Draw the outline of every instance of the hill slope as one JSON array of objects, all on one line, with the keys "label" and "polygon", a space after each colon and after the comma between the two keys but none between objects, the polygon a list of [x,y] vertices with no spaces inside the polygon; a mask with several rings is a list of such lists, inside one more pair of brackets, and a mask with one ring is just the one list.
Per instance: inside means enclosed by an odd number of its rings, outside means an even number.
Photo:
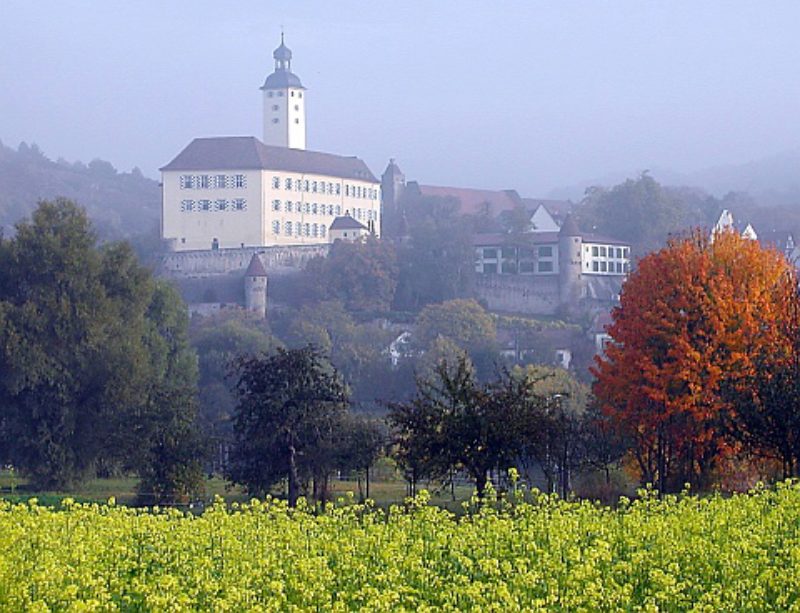
[{"label": "hill slope", "polygon": [[144,177],[138,169],[120,174],[108,161],[94,160],[87,165],[80,162],[71,163],[61,159],[55,162],[47,158],[36,145],[22,144],[15,150],[0,143],[0,225],[7,230],[21,219],[30,215],[39,200],[62,196],[73,200],[85,207],[102,239],[118,239],[153,233],[158,224],[161,196],[158,182]]}]

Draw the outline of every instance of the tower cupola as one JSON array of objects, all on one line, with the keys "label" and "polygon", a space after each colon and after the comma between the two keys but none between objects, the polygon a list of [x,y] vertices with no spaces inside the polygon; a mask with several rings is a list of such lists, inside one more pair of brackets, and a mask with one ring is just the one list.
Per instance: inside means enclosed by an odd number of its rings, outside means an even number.
[{"label": "tower cupola", "polygon": [[285,46],[283,32],[281,35],[281,44],[273,53],[273,57],[275,60],[275,71],[284,70],[291,71],[291,65],[292,53],[290,49]]}]

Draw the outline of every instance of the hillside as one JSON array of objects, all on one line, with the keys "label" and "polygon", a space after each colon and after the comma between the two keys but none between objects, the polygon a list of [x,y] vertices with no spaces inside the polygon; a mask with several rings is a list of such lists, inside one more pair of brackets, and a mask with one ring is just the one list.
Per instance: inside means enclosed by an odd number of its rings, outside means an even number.
[{"label": "hillside", "polygon": [[75,201],[86,208],[102,239],[131,238],[146,234],[155,234],[159,217],[160,189],[158,182],[144,177],[138,169],[121,174],[108,161],[92,160],[88,165],[81,162],[52,161],[35,145],[22,144],[15,150],[0,143],[0,224],[7,232],[19,220],[30,215],[39,200],[62,196]]}]

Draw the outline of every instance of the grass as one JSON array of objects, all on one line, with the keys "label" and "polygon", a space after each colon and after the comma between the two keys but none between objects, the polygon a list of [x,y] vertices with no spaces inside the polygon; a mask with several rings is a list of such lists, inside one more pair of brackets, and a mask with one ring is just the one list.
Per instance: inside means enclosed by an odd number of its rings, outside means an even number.
[{"label": "grass", "polygon": [[[0,471],[0,498],[15,502],[37,498],[40,504],[49,506],[58,505],[63,498],[71,498],[78,502],[103,503],[113,497],[118,504],[132,505],[137,503],[137,491],[138,479],[134,477],[120,477],[91,479],[71,489],[62,491],[44,491],[32,489],[24,478],[13,472],[5,469]],[[370,496],[378,506],[384,507],[404,501],[407,495],[406,483],[397,479],[387,481],[371,481],[370,486]],[[455,501],[450,490],[434,482],[421,483],[418,489],[430,490],[432,503],[456,511],[461,503],[472,495],[473,487],[466,485],[455,486]],[[251,499],[240,487],[232,486],[220,477],[215,476],[206,479],[204,486],[205,492],[201,499],[208,503],[218,495],[230,502],[243,502]],[[350,480],[332,480],[330,487],[331,498],[335,499],[353,493],[357,500],[359,494],[358,482]]]}]

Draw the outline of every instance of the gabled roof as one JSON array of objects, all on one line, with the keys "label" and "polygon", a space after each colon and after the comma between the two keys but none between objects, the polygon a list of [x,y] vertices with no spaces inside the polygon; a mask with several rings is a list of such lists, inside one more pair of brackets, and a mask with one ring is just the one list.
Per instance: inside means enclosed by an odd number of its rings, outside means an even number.
[{"label": "gabled roof", "polygon": [[323,175],[379,183],[363,161],[353,156],[349,157],[319,152],[266,145],[254,137],[211,137],[209,138],[196,138],[168,164],[159,170],[164,171],[187,170],[195,171],[242,170],[262,169]]},{"label": "gabled roof", "polygon": [[345,230],[349,229],[368,230],[368,228],[347,214],[346,216],[340,216],[335,218],[330,226],[330,230]]},{"label": "gabled roof", "polygon": [[507,245],[516,246],[524,246],[527,244],[551,244],[558,243],[558,233],[554,232],[542,232],[538,233],[525,233],[521,234],[501,233],[483,233],[473,234],[472,244],[477,247],[484,246],[490,247]]},{"label": "gabled roof", "polygon": [[490,190],[454,187],[423,185],[417,185],[421,195],[426,196],[455,199],[459,201],[459,212],[463,215],[477,215],[485,213],[494,216],[503,211],[512,210],[521,203],[521,199],[515,190]]},{"label": "gabled roof", "polygon": [[261,260],[257,254],[253,254],[251,260],[245,273],[245,277],[264,277],[268,276],[266,271]]}]

